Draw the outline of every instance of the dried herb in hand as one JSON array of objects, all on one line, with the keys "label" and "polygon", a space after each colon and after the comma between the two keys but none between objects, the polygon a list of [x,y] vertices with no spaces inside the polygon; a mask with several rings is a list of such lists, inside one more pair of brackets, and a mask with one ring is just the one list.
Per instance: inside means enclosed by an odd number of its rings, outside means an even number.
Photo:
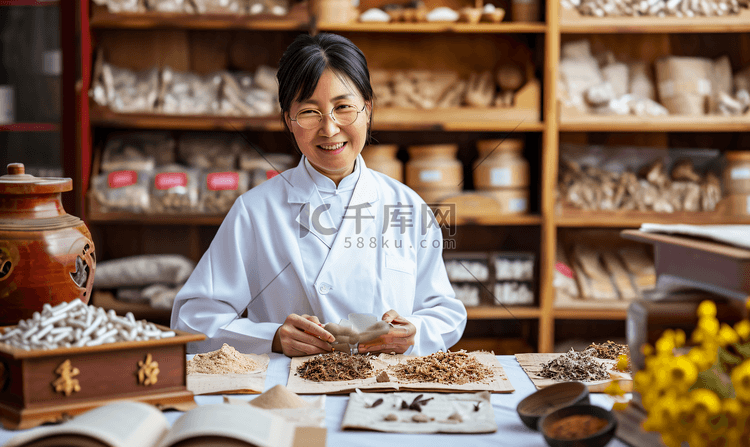
[{"label": "dried herb in hand", "polygon": [[336,351],[330,353],[318,355],[306,361],[298,367],[297,372],[301,378],[317,382],[328,381],[339,381],[365,379],[373,376],[375,372],[367,355],[351,355]]}]

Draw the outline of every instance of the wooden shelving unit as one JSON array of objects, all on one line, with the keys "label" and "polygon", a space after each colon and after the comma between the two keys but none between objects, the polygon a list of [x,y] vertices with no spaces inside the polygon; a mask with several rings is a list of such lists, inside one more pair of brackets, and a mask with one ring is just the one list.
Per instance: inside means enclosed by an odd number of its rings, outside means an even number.
[{"label": "wooden shelving unit", "polygon": [[[520,232],[537,253],[536,305],[520,307],[485,306],[468,308],[468,318],[490,325],[492,320],[516,319],[536,322],[536,350],[549,353],[554,348],[556,320],[624,320],[627,314],[626,303],[596,302],[572,306],[556,305],[553,285],[556,243],[559,229],[584,228],[637,228],[643,223],[750,224],[750,219],[721,213],[680,213],[672,214],[587,212],[555,209],[560,142],[570,134],[586,135],[608,133],[628,134],[650,141],[667,141],[666,134],[750,133],[750,116],[731,118],[712,116],[689,117],[671,116],[657,119],[587,116],[561,110],[557,100],[557,74],[562,42],[587,35],[615,44],[617,53],[632,56],[644,55],[649,62],[668,53],[679,41],[697,33],[731,36],[750,33],[750,13],[746,9],[738,16],[705,19],[649,18],[602,18],[580,17],[577,12],[561,9],[558,0],[547,0],[544,12],[547,21],[539,23],[517,23],[506,21],[498,24],[392,23],[313,24],[307,16],[305,3],[298,4],[287,17],[204,16],[169,14],[113,14],[86,1],[81,2],[83,88],[81,92],[81,183],[87,190],[93,152],[92,134],[122,129],[210,130],[279,134],[284,129],[278,117],[249,118],[208,116],[171,116],[152,114],[119,114],[90,103],[87,95],[95,50],[92,43],[109,44],[111,49],[130,38],[161,47],[147,55],[160,54],[189,68],[197,64],[206,73],[229,60],[212,49],[211,44],[229,53],[226,35],[251,35],[253,40],[232,60],[244,62],[260,54],[264,63],[277,59],[296,33],[324,31],[340,33],[352,39],[365,53],[371,68],[399,69],[403,68],[456,69],[463,74],[485,67],[491,68],[525,45],[533,49],[520,57],[535,60],[542,96],[532,109],[452,110],[445,113],[376,108],[373,130],[406,135],[425,135],[450,140],[455,133],[495,134],[499,139],[508,134],[526,136],[526,140],[537,146],[538,157],[529,160],[539,182],[532,214],[519,216],[497,216],[457,220],[456,232],[476,250],[501,250],[506,232]],[[132,236],[147,233],[142,244],[122,252],[154,252],[153,243],[165,243],[170,247],[187,246],[193,256],[201,254],[223,216],[183,215],[137,215],[125,213],[102,213],[90,208],[86,217],[90,226],[103,228],[110,239],[121,233]],[[198,49],[208,62],[169,52],[169,43],[153,42],[155,36],[175,37],[178,42],[192,42],[197,34],[209,32],[213,37]],[[735,51],[747,61],[750,39],[745,35]],[[427,6],[465,6],[458,0],[435,0]],[[147,68],[146,61],[132,61],[132,68]],[[378,0],[365,0],[361,8],[379,5]],[[488,243],[483,238],[486,231],[498,235]],[[142,37],[139,33],[157,33]]]}]

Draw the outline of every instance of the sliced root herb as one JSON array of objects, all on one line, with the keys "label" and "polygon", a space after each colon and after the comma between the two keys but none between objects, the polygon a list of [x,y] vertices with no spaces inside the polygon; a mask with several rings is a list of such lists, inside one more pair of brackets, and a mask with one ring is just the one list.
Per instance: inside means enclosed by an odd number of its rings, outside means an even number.
[{"label": "sliced root herb", "polygon": [[445,384],[458,385],[473,382],[489,381],[494,375],[492,370],[478,361],[475,357],[463,351],[457,352],[439,352],[426,356],[414,358],[392,367],[391,372],[400,380],[414,382],[432,382]]},{"label": "sliced root herb", "polygon": [[606,380],[610,378],[608,371],[594,357],[595,352],[592,348],[579,352],[572,349],[567,353],[562,355],[542,365],[542,370],[538,374],[539,376],[552,379],[558,381],[581,381],[588,382],[593,381]]},{"label": "sliced root herb", "polygon": [[330,381],[343,381],[350,380],[365,379],[373,376],[375,372],[367,355],[351,355],[336,351],[319,355],[308,360],[298,367],[297,372],[301,378],[308,380],[317,382]]}]

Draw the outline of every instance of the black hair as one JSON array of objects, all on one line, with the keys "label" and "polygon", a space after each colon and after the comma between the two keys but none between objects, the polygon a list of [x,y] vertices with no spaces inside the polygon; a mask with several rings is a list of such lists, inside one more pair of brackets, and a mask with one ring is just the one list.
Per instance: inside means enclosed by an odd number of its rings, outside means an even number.
[{"label": "black hair", "polygon": [[[373,94],[366,58],[360,49],[348,39],[342,36],[330,33],[321,33],[314,36],[307,34],[301,34],[289,45],[280,59],[277,76],[279,86],[278,95],[284,125],[291,134],[283,115],[289,112],[292,104],[295,100],[303,101],[311,97],[322,74],[326,69],[330,69],[338,75],[342,75],[349,79],[363,97],[366,102],[372,104]],[[370,126],[368,124],[368,142]],[[370,125],[372,120],[372,111],[370,117]]]}]

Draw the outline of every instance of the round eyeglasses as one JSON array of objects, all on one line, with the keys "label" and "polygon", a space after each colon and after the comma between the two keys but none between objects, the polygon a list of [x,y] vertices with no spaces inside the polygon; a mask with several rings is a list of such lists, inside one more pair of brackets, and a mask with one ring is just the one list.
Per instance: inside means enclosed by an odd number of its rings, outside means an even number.
[{"label": "round eyeglasses", "polygon": [[[352,124],[357,120],[359,113],[365,111],[366,105],[360,110],[355,105],[340,105],[335,107],[326,115],[330,115],[334,122],[342,126],[347,126]],[[324,116],[318,109],[306,109],[298,112],[295,118],[290,120],[296,122],[301,128],[308,129],[313,129],[320,125]]]}]

